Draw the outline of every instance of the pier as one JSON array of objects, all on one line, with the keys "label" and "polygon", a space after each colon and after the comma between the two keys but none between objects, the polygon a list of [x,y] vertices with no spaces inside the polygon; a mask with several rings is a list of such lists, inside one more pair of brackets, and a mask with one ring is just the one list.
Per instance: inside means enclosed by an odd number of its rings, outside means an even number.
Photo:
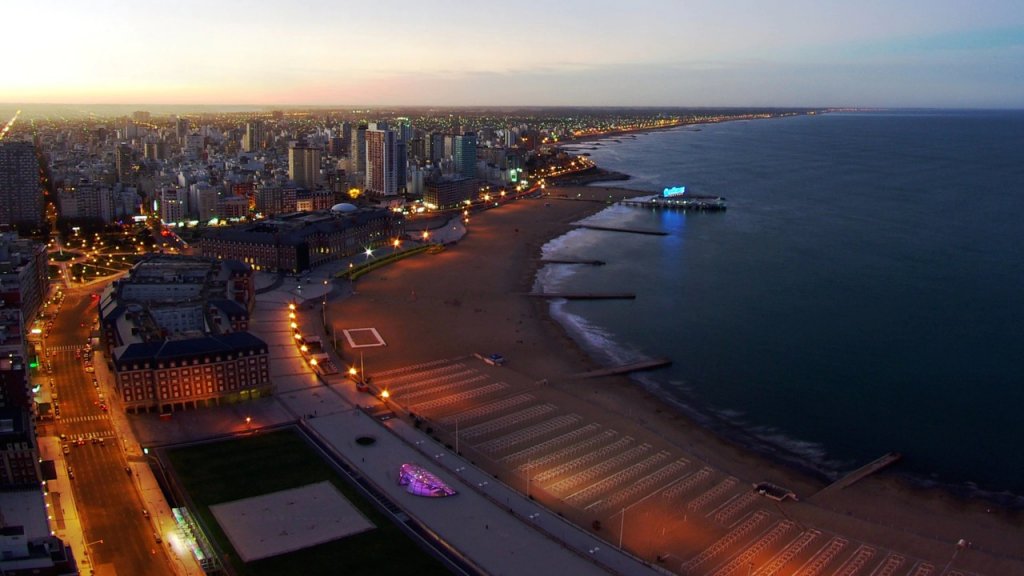
[{"label": "pier", "polygon": [[724,198],[710,197],[695,197],[697,198],[677,199],[656,198],[650,199],[622,200],[618,202],[619,205],[659,210],[704,211],[722,211],[726,210],[726,203]]},{"label": "pier", "polygon": [[615,227],[602,226],[583,224],[576,224],[577,227],[586,229],[604,231],[620,232],[649,235],[666,236],[668,232],[654,230],[634,229]]},{"label": "pier", "polygon": [[844,489],[866,477],[898,461],[902,455],[898,452],[890,452],[877,459],[851,472],[814,494],[811,498],[819,498],[830,492]]},{"label": "pier", "polygon": [[525,295],[540,298],[561,298],[569,300],[590,300],[613,299],[636,299],[636,293],[564,293],[532,292]]},{"label": "pier", "polygon": [[593,370],[572,375],[570,378],[577,379],[582,379],[625,374],[640,371],[651,370],[668,366],[672,364],[672,360],[667,358],[657,358],[623,365]]},{"label": "pier", "polygon": [[601,260],[570,259],[541,259],[540,262],[547,264],[579,264],[597,266],[601,266],[607,264]]}]

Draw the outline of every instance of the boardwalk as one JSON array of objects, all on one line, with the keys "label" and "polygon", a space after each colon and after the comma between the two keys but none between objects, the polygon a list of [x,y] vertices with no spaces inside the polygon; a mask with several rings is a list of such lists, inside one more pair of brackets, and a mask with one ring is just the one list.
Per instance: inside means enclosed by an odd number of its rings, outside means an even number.
[{"label": "boardwalk", "polygon": [[[786,515],[781,504],[763,496],[747,482],[711,468],[693,456],[652,438],[638,438],[605,422],[592,421],[558,402],[545,386],[507,369],[489,366],[471,356],[430,362],[374,374],[375,385],[391,391],[391,401],[400,409],[413,412],[449,448],[478,461],[492,462],[505,471],[500,480],[580,525],[591,526],[597,535],[621,544],[632,553],[673,573],[701,575],[787,574],[865,576],[885,574],[903,576],[932,574],[933,564],[819,528],[800,525]],[[832,486],[845,486],[893,461],[889,454]],[[583,374],[596,376],[639,367],[631,365]],[[668,360],[647,361],[652,366]]]}]

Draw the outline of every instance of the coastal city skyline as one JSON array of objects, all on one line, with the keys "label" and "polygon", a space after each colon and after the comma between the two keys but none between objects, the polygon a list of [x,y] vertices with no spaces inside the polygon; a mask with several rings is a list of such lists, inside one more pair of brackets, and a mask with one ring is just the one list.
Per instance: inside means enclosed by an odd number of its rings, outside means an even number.
[{"label": "coastal city skyline", "polygon": [[132,574],[141,576],[398,574],[630,576],[1024,576],[1024,421],[1019,418],[1024,272],[1018,216],[1024,209],[1024,4],[1007,0],[860,2],[663,0],[473,3],[456,0],[345,2],[56,0],[7,6],[1,18],[10,54],[0,72],[0,575]]},{"label": "coastal city skyline", "polygon": [[172,6],[61,2],[52,5],[20,4],[7,8],[5,37],[11,44],[32,48],[5,62],[1,103],[289,106],[373,105],[384,106],[768,106],[1016,108],[1024,104],[1024,11],[1018,3],[990,0],[966,10],[958,2],[837,4],[825,7],[800,1],[768,5],[746,1],[723,7],[711,2],[678,3],[658,0],[626,4],[605,2],[517,3],[498,15],[449,1],[414,7],[393,1],[338,6],[311,0],[297,4],[177,2]]}]

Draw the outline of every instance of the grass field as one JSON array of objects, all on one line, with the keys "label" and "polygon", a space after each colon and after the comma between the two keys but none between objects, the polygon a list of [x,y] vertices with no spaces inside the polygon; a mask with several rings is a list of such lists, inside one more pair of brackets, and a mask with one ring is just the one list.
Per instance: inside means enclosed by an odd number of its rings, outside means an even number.
[{"label": "grass field", "polygon": [[[247,576],[276,576],[294,574],[306,576],[346,574],[359,575],[440,575],[449,573],[440,562],[422,550],[385,516],[380,513],[351,486],[336,474],[296,431],[285,430],[200,446],[168,450],[166,454],[179,481],[198,509],[193,512],[203,523],[211,539],[223,551],[237,574]],[[377,528],[373,530],[287,554],[244,564],[235,554],[225,534],[219,527],[209,509],[210,505],[265,494],[324,480],[332,482]]]}]

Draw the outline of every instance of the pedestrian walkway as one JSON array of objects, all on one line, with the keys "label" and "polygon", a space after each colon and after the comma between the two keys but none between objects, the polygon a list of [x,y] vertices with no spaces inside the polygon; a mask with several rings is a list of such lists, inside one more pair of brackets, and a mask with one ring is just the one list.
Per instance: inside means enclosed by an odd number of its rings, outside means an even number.
[{"label": "pedestrian walkway", "polygon": [[66,440],[68,442],[75,442],[80,440],[84,441],[88,441],[111,438],[115,438],[117,433],[113,430],[103,430],[105,431],[100,431],[77,434],[71,434],[67,435]]},{"label": "pedestrian walkway", "polygon": [[[272,347],[271,363],[297,367],[276,379],[278,390],[274,400],[303,421],[303,429],[320,439],[332,455],[373,483],[376,489],[449,546],[489,573],[580,574],[654,574],[658,571],[549,511],[475,466],[402,419],[375,419],[358,406],[377,401],[358,390],[344,375],[319,376],[325,386],[309,386],[309,368],[288,346]],[[313,311],[309,304],[319,304],[328,297],[321,282],[313,281],[302,288],[305,298],[285,282],[279,289],[259,296],[257,306],[268,310],[279,304],[296,303],[302,334],[331,341],[324,330],[320,310]],[[459,491],[459,497],[445,500],[439,509],[436,502],[411,498],[395,481],[399,465],[410,462],[422,465]],[[253,333],[273,343],[290,331],[286,314],[279,319],[271,314],[250,325]],[[371,435],[377,439],[371,450],[353,441],[357,434]],[[333,349],[327,351],[338,366],[346,367]],[[401,370],[375,377],[402,379]]]},{"label": "pedestrian walkway", "polygon": [[81,422],[92,421],[109,420],[109,413],[104,413],[102,414],[97,414],[85,416],[81,416],[66,418],[62,418],[61,421],[66,424]]},{"label": "pedestrian walkway", "polygon": [[51,346],[47,346],[47,351],[60,352],[64,352],[85,351],[91,349],[90,346],[82,344],[84,345],[67,345]]},{"label": "pedestrian walkway", "polygon": [[[103,414],[75,418],[106,418],[110,420],[112,429],[87,438],[110,438],[124,454],[127,465],[131,471],[141,500],[149,515],[147,519],[155,533],[160,535],[166,546],[163,550],[167,555],[170,567],[180,576],[201,576],[203,571],[188,545],[189,540],[182,530],[150,466],[150,457],[139,443],[112,384],[113,379],[106,365],[102,352],[97,351],[95,355],[96,377],[110,404],[110,411]],[[74,418],[69,418],[65,422],[74,422]]]},{"label": "pedestrian walkway", "polygon": [[69,478],[60,440],[55,437],[38,437],[38,445],[41,460],[52,460],[55,464],[56,478],[44,482],[45,495],[48,500],[47,504],[52,511],[52,526],[55,533],[64,543],[72,548],[74,556],[85,574],[91,573],[93,567],[86,540]]}]

